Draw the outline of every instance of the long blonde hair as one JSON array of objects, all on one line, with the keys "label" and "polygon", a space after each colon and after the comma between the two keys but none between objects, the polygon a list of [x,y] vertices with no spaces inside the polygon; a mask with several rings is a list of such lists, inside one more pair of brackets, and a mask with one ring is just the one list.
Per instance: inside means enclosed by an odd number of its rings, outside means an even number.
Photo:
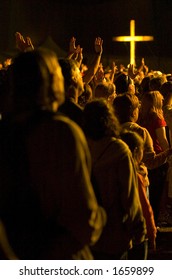
[{"label": "long blonde hair", "polygon": [[144,93],[141,100],[141,104],[140,119],[141,124],[147,123],[151,123],[150,122],[153,118],[158,117],[161,119],[164,119],[162,107],[163,105],[163,98],[162,94],[158,91],[150,91],[145,93]]}]

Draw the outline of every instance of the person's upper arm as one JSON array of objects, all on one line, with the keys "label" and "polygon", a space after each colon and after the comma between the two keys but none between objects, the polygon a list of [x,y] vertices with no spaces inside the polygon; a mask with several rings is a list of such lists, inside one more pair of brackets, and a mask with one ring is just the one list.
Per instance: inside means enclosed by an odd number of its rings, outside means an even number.
[{"label": "person's upper arm", "polygon": [[86,140],[80,128],[79,127],[71,126],[72,131],[71,131],[73,135],[70,135],[70,131],[68,131],[68,135],[64,136],[65,155],[66,159],[64,159],[65,165],[69,167],[66,170],[66,174],[64,169],[61,175],[61,185],[63,186],[62,191],[61,211],[60,219],[63,224],[72,232],[75,237],[83,243],[94,243],[99,237],[101,233],[106,220],[105,210],[99,206],[96,199],[91,182],[90,177],[90,164],[91,159]]},{"label": "person's upper arm", "polygon": [[160,127],[156,129],[156,135],[160,145],[163,150],[163,151],[169,148],[169,144],[166,136],[166,131],[165,126],[161,127]]}]

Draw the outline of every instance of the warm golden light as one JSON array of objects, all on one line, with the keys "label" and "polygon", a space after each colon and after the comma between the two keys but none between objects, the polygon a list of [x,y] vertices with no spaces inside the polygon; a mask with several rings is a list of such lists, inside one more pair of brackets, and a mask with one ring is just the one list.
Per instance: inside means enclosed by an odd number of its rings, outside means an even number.
[{"label": "warm golden light", "polygon": [[134,65],[135,65],[135,42],[142,41],[152,41],[154,40],[153,36],[135,36],[135,20],[131,20],[130,23],[130,36],[121,36],[113,37],[113,41],[126,42],[130,42],[130,63]]}]

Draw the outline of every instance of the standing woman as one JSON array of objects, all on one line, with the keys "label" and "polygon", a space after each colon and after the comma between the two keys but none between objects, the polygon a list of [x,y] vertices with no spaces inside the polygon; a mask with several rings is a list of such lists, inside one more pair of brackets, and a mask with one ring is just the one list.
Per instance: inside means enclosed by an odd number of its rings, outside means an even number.
[{"label": "standing woman", "polygon": [[[87,137],[92,159],[92,180],[99,203],[103,206],[107,214],[107,223],[99,240],[92,248],[94,259],[105,260],[126,259],[128,251],[131,247],[140,244],[145,241],[146,228],[139,198],[136,173],[134,164],[131,153],[128,147],[119,137],[120,128],[111,106],[107,102],[105,99],[98,98],[87,103],[84,109],[84,130]],[[138,260],[141,256],[137,256]]]},{"label": "standing woman", "polygon": [[[140,124],[148,130],[152,138],[155,152],[158,154],[165,150],[169,149],[169,145],[166,133],[166,123],[163,114],[162,105],[163,107],[163,97],[159,91],[149,91],[143,95],[142,100],[141,99],[142,104],[140,114]],[[169,164],[165,163],[159,167],[149,171],[150,189],[150,200],[153,210],[154,210],[155,220],[158,218],[160,203],[161,198],[163,189],[165,183],[165,179],[168,165]]]}]

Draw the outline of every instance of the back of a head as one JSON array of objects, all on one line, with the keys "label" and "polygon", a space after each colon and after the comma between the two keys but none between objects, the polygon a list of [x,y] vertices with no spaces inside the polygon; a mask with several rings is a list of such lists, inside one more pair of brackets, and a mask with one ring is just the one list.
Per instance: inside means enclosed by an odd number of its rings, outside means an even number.
[{"label": "back of a head", "polygon": [[114,114],[112,107],[108,105],[107,101],[105,99],[99,98],[100,99],[95,99],[85,105],[84,112],[84,130],[86,135],[90,138],[96,140],[98,140],[106,136],[118,136],[120,127],[119,128],[119,123],[117,119]]},{"label": "back of a head", "polygon": [[43,50],[38,50],[21,53],[15,58],[12,67],[12,76],[11,85],[15,110],[21,111],[22,110],[29,110],[37,107],[51,109],[52,102],[56,100],[60,105],[64,100],[64,83],[63,78],[59,64],[56,55],[51,51],[41,49]]},{"label": "back of a head", "polygon": [[163,83],[160,89],[160,92],[164,98],[164,99],[170,95],[172,95],[172,82],[170,81]]},{"label": "back of a head", "polygon": [[116,87],[116,93],[119,94],[128,92],[129,86],[131,84],[131,80],[129,76],[123,73],[120,73],[119,75],[115,77],[114,82],[114,83]]},{"label": "back of a head", "polygon": [[164,81],[163,77],[154,77],[150,80],[149,87],[150,91],[153,91],[160,90],[160,88],[164,82]]},{"label": "back of a head", "polygon": [[149,103],[153,109],[154,106],[154,108],[161,109],[162,107],[163,96],[162,95],[160,92],[161,91],[151,91],[147,92],[147,93],[143,95],[142,102],[143,105],[146,100],[148,104]]},{"label": "back of a head", "polygon": [[36,95],[38,91],[41,83],[42,83],[41,70],[39,66],[38,59],[38,53],[36,52],[27,52],[25,53],[20,53],[14,60],[14,62],[12,66],[12,72],[13,76],[12,85],[13,90],[16,97],[21,96],[21,97],[25,95],[26,93],[35,95],[36,92]]},{"label": "back of a head", "polygon": [[150,76],[147,76],[143,78],[140,84],[139,88],[139,92],[142,94],[144,94],[144,93],[149,91],[149,87],[151,78]]},{"label": "back of a head", "polygon": [[158,91],[150,91],[146,93],[142,96],[141,103],[142,104],[140,113],[141,119],[140,117],[141,123],[147,122],[148,123],[149,123],[153,116],[157,116],[162,119],[163,117],[162,109],[163,103],[163,98],[162,94]]},{"label": "back of a head", "polygon": [[136,109],[139,105],[139,100],[137,96],[133,94],[127,93],[123,93],[125,94],[120,94],[116,96],[113,102],[113,105],[115,113],[118,118],[120,123],[123,124],[123,123],[131,121],[132,114],[134,109]]},{"label": "back of a head", "polygon": [[97,84],[97,85],[94,90],[94,94],[95,98],[104,98],[108,99],[110,95],[111,95],[115,92],[115,88],[116,88],[114,84],[110,82],[103,82],[105,83],[101,83]]},{"label": "back of a head", "polygon": [[139,148],[143,148],[144,144],[143,140],[140,135],[136,132],[132,131],[128,131],[127,130],[123,131],[120,135],[121,139],[128,145],[132,153],[133,154],[135,150],[135,149]]}]

